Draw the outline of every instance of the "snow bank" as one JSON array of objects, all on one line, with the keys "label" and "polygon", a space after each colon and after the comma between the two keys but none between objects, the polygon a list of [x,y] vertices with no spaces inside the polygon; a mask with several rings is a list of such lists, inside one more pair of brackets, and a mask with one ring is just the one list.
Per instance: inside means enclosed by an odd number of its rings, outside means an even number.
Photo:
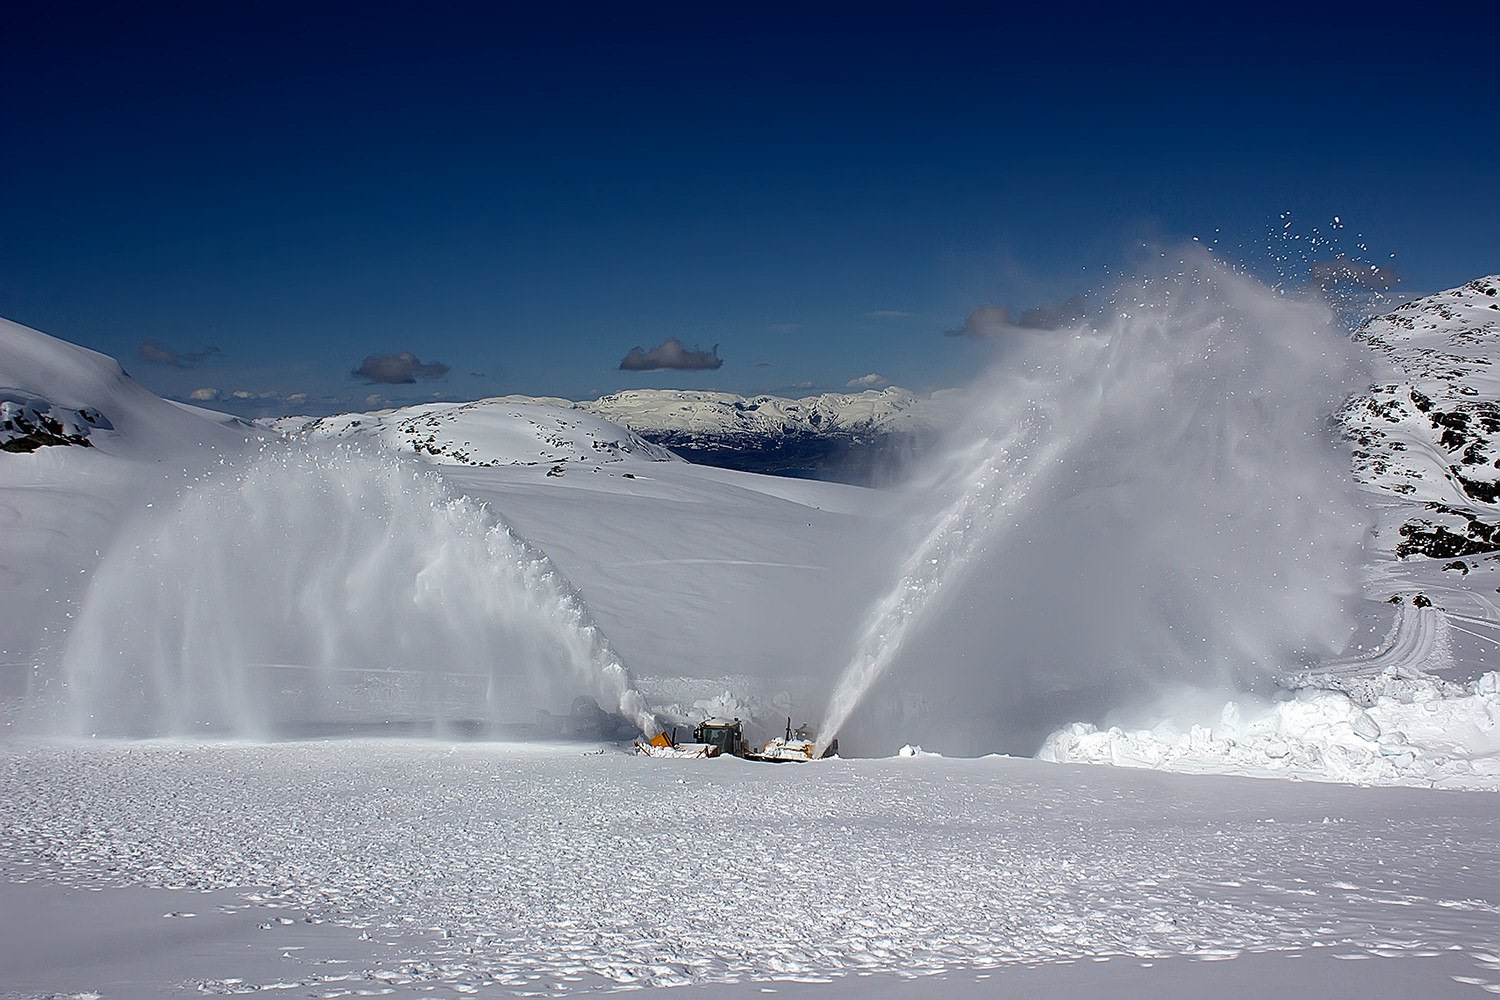
[{"label": "snow bank", "polygon": [[1489,672],[1467,685],[1435,682],[1423,685],[1393,674],[1382,688],[1377,678],[1365,678],[1364,690],[1372,693],[1365,707],[1344,691],[1327,688],[1306,688],[1287,693],[1284,700],[1257,708],[1232,701],[1226,704],[1215,723],[1183,726],[1169,718],[1148,729],[1101,728],[1078,722],[1050,735],[1036,756],[1054,762],[1105,764],[1201,773],[1271,775],[1339,782],[1500,790],[1500,673]]}]

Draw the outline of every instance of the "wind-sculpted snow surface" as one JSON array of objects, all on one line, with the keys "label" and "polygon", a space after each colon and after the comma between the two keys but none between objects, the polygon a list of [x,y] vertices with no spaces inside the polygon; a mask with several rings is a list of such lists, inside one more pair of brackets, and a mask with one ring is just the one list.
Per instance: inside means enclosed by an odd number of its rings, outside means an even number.
[{"label": "wind-sculpted snow surface", "polygon": [[566,580],[541,553],[513,534],[487,507],[451,493],[436,475],[407,461],[349,446],[277,444],[178,484],[174,495],[161,496],[121,532],[95,573],[64,651],[62,725],[73,732],[136,735],[214,732],[268,736],[290,725],[387,722],[491,725],[531,721],[537,709],[567,709],[571,698],[586,696],[645,731],[656,723],[630,676]]},{"label": "wind-sculpted snow surface", "polygon": [[1030,752],[1049,727],[1130,698],[1144,699],[1167,684],[1252,684],[1341,649],[1350,632],[1349,606],[1358,592],[1358,547],[1367,523],[1329,420],[1356,382],[1355,350],[1325,305],[1279,294],[1193,250],[1174,267],[1116,293],[1112,315],[1089,329],[1014,333],[990,374],[969,391],[970,416],[957,432],[947,458],[912,498],[911,522],[918,526],[892,588],[874,605],[820,732],[824,739],[893,729],[929,745],[964,751],[1009,748]]},{"label": "wind-sculpted snow surface", "polygon": [[[1318,977],[1338,974],[1313,958],[1376,959],[1395,976],[1411,956],[1451,955],[1473,985],[1500,983],[1494,946],[1500,898],[1493,862],[1500,832],[1492,796],[1477,793],[1355,788],[1049,765],[1027,760],[907,758],[768,767],[738,760],[662,761],[579,747],[357,740],[278,744],[112,743],[13,744],[0,751],[0,867],[35,888],[132,886],[231,891],[262,923],[247,926],[245,945],[274,941],[300,959],[248,970],[229,952],[181,989],[238,994],[277,985],[289,995],[342,996],[361,989],[573,996],[611,988],[759,981],[786,993],[805,983],[883,974],[917,977],[948,970],[1012,968],[1115,958],[1105,976],[1176,956],[1225,961],[1247,953],[1293,954],[1307,967],[1291,996],[1311,995]],[[82,957],[36,972],[36,992],[91,989],[114,996],[112,972],[79,982]],[[372,938],[364,963],[316,963],[330,924]],[[1408,995],[1434,996],[1453,984],[1440,972]],[[945,995],[924,979],[905,995]],[[188,908],[177,898],[156,904],[158,915]],[[950,995],[1011,995],[1002,988]]]}]

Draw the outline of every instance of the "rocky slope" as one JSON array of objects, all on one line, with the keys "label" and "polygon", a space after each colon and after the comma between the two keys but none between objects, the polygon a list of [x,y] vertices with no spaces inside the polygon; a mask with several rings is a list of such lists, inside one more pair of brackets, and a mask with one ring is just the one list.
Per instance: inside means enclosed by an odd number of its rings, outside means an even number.
[{"label": "rocky slope", "polygon": [[1387,541],[1398,558],[1421,555],[1453,561],[1452,569],[1468,573],[1472,558],[1500,550],[1500,378],[1493,366],[1500,353],[1500,276],[1491,276],[1408,303],[1362,325],[1355,335],[1389,362],[1386,377],[1349,404],[1342,416],[1344,427],[1356,444],[1356,476],[1370,489],[1385,498],[1396,528]]}]

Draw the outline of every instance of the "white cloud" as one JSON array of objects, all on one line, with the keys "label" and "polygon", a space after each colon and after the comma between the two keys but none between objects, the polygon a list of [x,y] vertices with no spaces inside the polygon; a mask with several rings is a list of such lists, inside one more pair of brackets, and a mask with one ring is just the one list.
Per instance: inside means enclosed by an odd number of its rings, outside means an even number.
[{"label": "white cloud", "polygon": [[220,393],[218,389],[210,387],[204,387],[193,390],[188,397],[195,401],[211,402],[220,399]]},{"label": "white cloud", "polygon": [[846,387],[862,389],[874,389],[883,388],[891,384],[889,380],[874,372],[851,379],[846,383]]}]

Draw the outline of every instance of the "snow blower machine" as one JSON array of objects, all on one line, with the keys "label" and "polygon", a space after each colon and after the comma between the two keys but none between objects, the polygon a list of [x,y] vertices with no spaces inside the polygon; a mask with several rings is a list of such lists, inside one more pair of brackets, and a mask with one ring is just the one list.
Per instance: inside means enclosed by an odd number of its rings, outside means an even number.
[{"label": "snow blower machine", "polygon": [[[693,742],[678,742],[675,729],[672,734],[660,733],[648,739],[635,742],[635,751],[648,757],[709,758],[721,756],[734,756],[749,760],[772,763],[803,762],[815,759],[816,743],[804,725],[794,731],[789,717],[784,737],[773,738],[756,749],[745,741],[740,719],[708,718],[693,729]],[[837,754],[838,742],[835,738],[821,757],[826,758]]]}]

